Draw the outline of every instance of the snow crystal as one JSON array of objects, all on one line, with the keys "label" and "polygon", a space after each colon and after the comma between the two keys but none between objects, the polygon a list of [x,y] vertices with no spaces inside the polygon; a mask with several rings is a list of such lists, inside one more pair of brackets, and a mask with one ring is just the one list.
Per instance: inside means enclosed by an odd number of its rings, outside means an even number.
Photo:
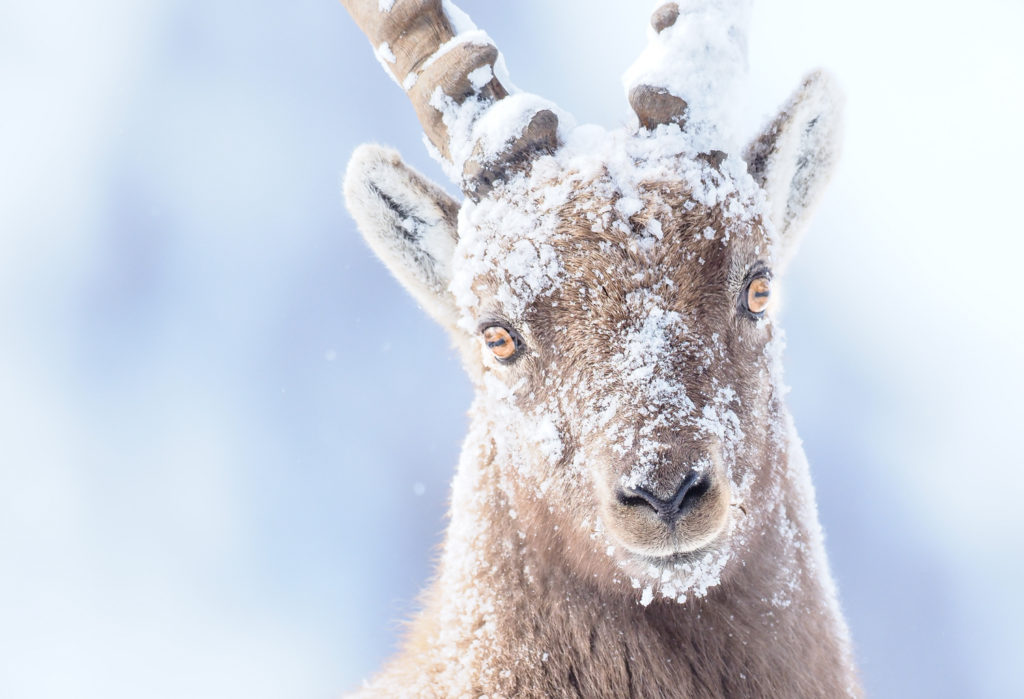
[{"label": "snow crystal", "polygon": [[467,77],[473,87],[478,90],[484,87],[493,77],[493,73],[491,67],[488,65],[484,65],[469,72]]},{"label": "snow crystal", "polygon": [[396,62],[396,58],[389,45],[388,42],[382,42],[377,49],[378,58],[384,62],[393,64]]},{"label": "snow crystal", "polygon": [[396,84],[403,86],[392,70],[392,65],[396,63],[396,58],[387,42],[383,42],[378,46],[374,48],[374,56],[385,72]]},{"label": "snow crystal", "polygon": [[446,15],[456,34],[461,34],[477,30],[477,27],[470,17],[450,0],[442,0],[442,7]]}]

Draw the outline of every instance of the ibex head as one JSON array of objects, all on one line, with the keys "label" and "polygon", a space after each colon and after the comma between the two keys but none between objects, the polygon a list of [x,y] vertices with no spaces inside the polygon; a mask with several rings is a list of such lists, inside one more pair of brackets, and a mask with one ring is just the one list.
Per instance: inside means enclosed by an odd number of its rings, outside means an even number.
[{"label": "ibex head", "polygon": [[[811,74],[768,127],[741,153],[733,153],[708,90],[708,66],[694,65],[693,55],[734,63],[743,56],[741,31],[669,2],[654,12],[650,48],[627,76],[629,99],[638,119],[632,126],[612,133],[595,127],[569,128],[567,114],[531,95],[509,93],[498,50],[456,8],[440,0],[343,0],[376,49],[378,57],[413,100],[431,147],[467,196],[461,205],[401,162],[397,154],[375,146],[361,146],[351,161],[344,186],[348,205],[370,245],[431,315],[451,330],[476,386],[475,423],[487,433],[479,448],[495,452],[509,500],[487,505],[521,521],[524,531],[543,538],[588,577],[637,585],[655,575],[661,594],[679,598],[704,591],[776,504],[787,435],[777,357],[781,339],[772,317],[778,275],[830,173],[837,150],[838,98],[824,75]],[[729,70],[716,64],[711,83],[729,78]]]}]

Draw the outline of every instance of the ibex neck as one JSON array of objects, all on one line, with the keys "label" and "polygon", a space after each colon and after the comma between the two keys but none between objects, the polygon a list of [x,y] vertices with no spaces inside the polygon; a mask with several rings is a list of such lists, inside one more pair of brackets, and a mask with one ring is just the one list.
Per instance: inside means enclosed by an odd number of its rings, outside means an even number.
[{"label": "ibex neck", "polygon": [[[856,692],[843,628],[835,613],[828,573],[803,554],[787,549],[778,535],[780,526],[796,526],[809,548],[819,547],[816,521],[803,521],[798,514],[785,522],[765,522],[763,538],[750,548],[758,554],[735,561],[718,586],[682,604],[664,599],[642,606],[627,581],[594,580],[565,562],[572,554],[536,540],[536,523],[523,522],[516,508],[517,489],[503,478],[501,465],[510,459],[478,423],[471,430],[454,484],[451,520],[439,575],[426,600],[426,609],[414,627],[408,650],[380,680],[380,689],[430,696],[651,696],[839,696]],[[784,488],[791,513],[813,513],[813,507],[797,507],[797,500],[805,496],[798,486]]]}]

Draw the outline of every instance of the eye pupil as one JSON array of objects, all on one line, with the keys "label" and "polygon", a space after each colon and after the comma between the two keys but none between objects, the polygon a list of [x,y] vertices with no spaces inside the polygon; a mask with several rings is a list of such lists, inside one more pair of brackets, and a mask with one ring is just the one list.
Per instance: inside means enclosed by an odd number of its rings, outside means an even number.
[{"label": "eye pupil", "polygon": [[483,338],[487,346],[498,359],[507,360],[514,356],[518,349],[516,343],[509,330],[501,326],[490,326],[483,330]]},{"label": "eye pupil", "polygon": [[747,308],[751,313],[758,314],[762,314],[768,305],[770,294],[770,281],[765,277],[758,277],[751,281],[748,287],[747,294]]}]

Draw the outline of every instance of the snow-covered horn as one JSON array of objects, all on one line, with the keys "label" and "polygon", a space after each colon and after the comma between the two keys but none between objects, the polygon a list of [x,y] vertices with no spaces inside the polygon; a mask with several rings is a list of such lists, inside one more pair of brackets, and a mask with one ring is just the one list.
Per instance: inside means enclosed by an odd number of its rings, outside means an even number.
[{"label": "snow-covered horn", "polygon": [[732,112],[747,63],[746,31],[750,12],[750,0],[680,0],[660,3],[652,14],[648,46],[622,78],[629,100],[643,128],[652,129],[664,124],[675,124],[701,138],[707,146],[721,147],[732,134],[727,132],[735,116]]},{"label": "snow-covered horn", "polygon": [[511,91],[501,55],[486,33],[476,28],[469,17],[447,0],[340,0],[374,47],[378,60],[409,96],[429,142],[428,147],[469,197],[477,199],[490,190],[494,182],[527,165],[538,153],[553,151],[558,145],[558,119],[553,105],[533,95]]}]

